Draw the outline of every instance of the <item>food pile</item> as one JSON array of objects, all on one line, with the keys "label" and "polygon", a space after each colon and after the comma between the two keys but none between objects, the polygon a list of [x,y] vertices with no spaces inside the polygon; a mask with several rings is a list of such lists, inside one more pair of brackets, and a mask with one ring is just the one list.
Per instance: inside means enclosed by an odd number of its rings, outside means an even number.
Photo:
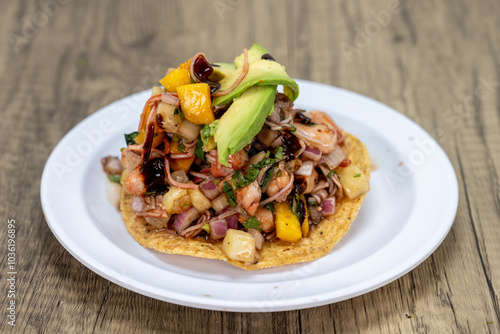
[{"label": "food pile", "polygon": [[[295,109],[293,103],[299,93],[298,85],[262,46],[255,44],[230,63],[211,63],[203,53],[198,53],[175,69],[170,69],[147,101],[141,114],[137,131],[125,135],[127,146],[121,151],[121,159],[107,157],[102,159],[103,168],[110,179],[123,185],[121,204],[122,216],[131,235],[142,245],[162,252],[223,260],[247,270],[271,267],[311,260],[326,255],[348,229],[369,189],[369,156],[363,144],[353,136],[346,133],[324,112]],[[277,90],[282,85],[282,93]]]}]

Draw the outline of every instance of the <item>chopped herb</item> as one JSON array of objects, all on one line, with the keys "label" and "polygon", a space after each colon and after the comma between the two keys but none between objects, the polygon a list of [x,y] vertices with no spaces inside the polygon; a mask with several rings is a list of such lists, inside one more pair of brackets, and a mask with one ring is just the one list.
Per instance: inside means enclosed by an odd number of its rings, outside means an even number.
[{"label": "chopped herb", "polygon": [[227,181],[225,181],[222,188],[222,192],[226,194],[228,202],[232,207],[236,207],[236,197],[234,191]]},{"label": "chopped herb", "polygon": [[239,189],[244,187],[248,185],[254,181],[258,175],[260,171],[259,169],[254,166],[256,165],[251,165],[248,172],[244,175],[239,171],[235,172],[232,177],[233,183],[235,185],[236,189]]},{"label": "chopped herb", "polygon": [[205,232],[210,233],[210,227],[208,223],[205,223],[202,227],[203,230],[205,230]]},{"label": "chopped herb", "polygon": [[266,151],[266,157],[269,157],[270,155],[270,151]]},{"label": "chopped herb", "polygon": [[353,177],[360,177],[361,175],[361,173],[356,173],[358,174],[354,174]]},{"label": "chopped herb", "polygon": [[252,228],[258,230],[260,233],[261,231],[261,224],[259,220],[255,217],[251,217],[244,222],[242,223],[246,231],[248,231],[249,228]]},{"label": "chopped herb", "polygon": [[292,126],[290,130],[291,133],[295,133],[297,129],[296,127]]},{"label": "chopped herb", "polygon": [[125,150],[125,148],[123,146],[121,149],[120,147],[120,152],[124,152],[122,151]]},{"label": "chopped herb", "polygon": [[180,139],[180,137],[178,135],[174,134],[172,136],[172,140],[175,141],[179,141]]},{"label": "chopped herb", "polygon": [[181,206],[183,207],[187,207],[189,205],[185,203]]},{"label": "chopped herb", "polygon": [[136,131],[129,134],[124,134],[127,145],[132,145],[136,144],[135,139],[139,134],[140,133]]},{"label": "chopped herb", "polygon": [[281,175],[281,171],[280,171],[275,175],[278,177],[282,176]]},{"label": "chopped herb", "polygon": [[181,109],[179,108],[175,108],[174,113],[174,115],[178,115],[179,114],[182,120],[184,117],[184,116]]},{"label": "chopped herb", "polygon": [[255,180],[259,174],[261,169],[268,166],[275,164],[275,159],[268,158],[264,158],[263,160],[256,164],[251,164],[246,174],[242,174],[240,171],[236,171],[232,176],[233,184],[237,190],[244,187],[255,181]]},{"label": "chopped herb", "polygon": [[185,146],[182,142],[179,142],[177,149],[182,153],[184,152]]},{"label": "chopped herb", "polygon": [[406,314],[404,315],[408,318],[412,318],[415,316],[412,314]]},{"label": "chopped herb", "polygon": [[278,146],[276,149],[275,156],[276,159],[281,160],[283,157],[283,148],[282,146]]},{"label": "chopped herb", "polygon": [[325,177],[330,178],[337,174],[338,173],[334,171],[330,171],[327,175],[327,176]]},{"label": "chopped herb", "polygon": [[112,182],[114,182],[120,184],[121,176],[120,174],[115,174],[111,175],[108,175],[108,179]]},{"label": "chopped herb", "polygon": [[273,168],[268,169],[265,174],[264,180],[262,186],[262,188],[266,187],[268,183],[269,183],[274,171],[275,167],[271,167]]},{"label": "chopped herb", "polygon": [[280,119],[282,122],[285,118],[285,116],[281,115],[280,118]]},{"label": "chopped herb", "polygon": [[495,322],[491,321],[488,321],[485,323],[489,324],[493,324]]},{"label": "chopped herb", "polygon": [[216,131],[217,125],[218,127],[219,120],[215,120],[215,121],[209,124],[205,125],[201,132],[201,135],[203,143],[206,146],[208,146],[209,141],[210,137],[214,136]]},{"label": "chopped herb", "polygon": [[327,167],[326,161],[325,163],[324,161],[321,165],[324,167]]},{"label": "chopped herb", "polygon": [[318,205],[319,204],[315,201],[310,201],[309,200],[308,205],[312,207],[317,207]]},{"label": "chopped herb", "polygon": [[266,209],[272,212],[276,211],[274,209],[274,207],[273,202],[269,202],[271,203],[267,203],[264,207]]},{"label": "chopped herb", "polygon": [[202,147],[203,145],[203,143],[199,137],[198,138],[196,145],[195,151],[195,155],[203,161],[205,161],[205,152],[204,152]]},{"label": "chopped herb", "polygon": [[218,179],[215,179],[214,181],[215,185],[219,185],[217,184],[222,180]]}]

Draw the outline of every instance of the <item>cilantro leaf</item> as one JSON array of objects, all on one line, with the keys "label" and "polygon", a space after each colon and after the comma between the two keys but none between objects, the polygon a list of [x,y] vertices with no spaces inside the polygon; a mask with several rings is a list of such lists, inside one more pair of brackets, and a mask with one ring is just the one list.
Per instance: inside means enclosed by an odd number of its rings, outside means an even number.
[{"label": "cilantro leaf", "polygon": [[182,142],[179,142],[177,149],[182,153],[184,152],[185,146]]},{"label": "cilantro leaf", "polygon": [[210,138],[214,136],[218,125],[219,124],[219,120],[215,120],[215,121],[209,124],[205,125],[201,132],[201,137],[204,145],[207,146]]},{"label": "cilantro leaf", "polygon": [[272,212],[274,212],[274,207],[273,202],[269,202],[271,203],[268,203],[263,207]]},{"label": "cilantro leaf", "polygon": [[135,139],[139,134],[140,133],[136,131],[129,134],[124,134],[126,143],[128,145],[132,145],[136,144]]},{"label": "cilantro leaf", "polygon": [[196,145],[195,151],[195,155],[203,161],[205,162],[205,153],[202,148],[203,144],[199,136]]},{"label": "cilantro leaf", "polygon": [[276,149],[275,156],[276,159],[281,160],[283,157],[283,148],[282,146],[278,146]]},{"label": "cilantro leaf", "polygon": [[261,231],[261,224],[259,220],[255,217],[251,217],[244,222],[242,223],[246,231],[248,231],[249,228],[252,228],[258,230],[260,233]]},{"label": "cilantro leaf", "polygon": [[120,184],[121,179],[121,175],[119,174],[115,174],[111,175],[108,175],[108,179],[113,182]]},{"label": "cilantro leaf", "polygon": [[268,169],[265,174],[264,180],[262,186],[262,188],[266,187],[267,185],[270,181],[274,171],[275,167],[271,167],[273,168]]},{"label": "cilantro leaf", "polygon": [[225,193],[229,204],[233,207],[236,207],[236,197],[234,191],[227,181],[225,181],[222,188],[222,192]]},{"label": "cilantro leaf", "polygon": [[327,176],[325,177],[330,178],[337,174],[338,173],[334,171],[330,171],[327,175]]},{"label": "cilantro leaf", "polygon": [[181,109],[179,108],[175,108],[174,112],[174,116],[175,115],[179,114],[182,120],[183,118],[184,120],[184,116]]},{"label": "cilantro leaf", "polygon": [[354,174],[353,177],[360,177],[361,175],[361,173],[356,173],[358,174]]}]

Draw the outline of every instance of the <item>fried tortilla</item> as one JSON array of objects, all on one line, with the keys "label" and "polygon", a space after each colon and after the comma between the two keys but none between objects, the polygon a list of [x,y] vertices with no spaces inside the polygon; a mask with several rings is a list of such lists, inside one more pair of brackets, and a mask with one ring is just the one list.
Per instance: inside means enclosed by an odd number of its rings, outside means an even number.
[{"label": "fried tortilla", "polygon": [[[322,221],[317,225],[313,226],[308,236],[301,239],[295,243],[289,243],[277,239],[270,242],[264,242],[261,252],[262,258],[258,263],[249,264],[229,259],[221,250],[222,240],[209,242],[203,237],[196,237],[190,240],[178,235],[173,235],[161,230],[157,230],[146,222],[143,218],[137,216],[131,207],[133,197],[122,188],[121,211],[126,227],[135,240],[144,246],[164,253],[186,255],[202,258],[222,260],[245,270],[252,270],[282,266],[282,265],[312,261],[328,254],[334,246],[345,235],[356,216],[363,202],[365,194],[353,200],[351,200],[345,196],[336,204],[336,212]],[[369,177],[370,157],[366,147],[355,137],[346,133],[346,142],[348,153],[348,158],[355,164]]]}]

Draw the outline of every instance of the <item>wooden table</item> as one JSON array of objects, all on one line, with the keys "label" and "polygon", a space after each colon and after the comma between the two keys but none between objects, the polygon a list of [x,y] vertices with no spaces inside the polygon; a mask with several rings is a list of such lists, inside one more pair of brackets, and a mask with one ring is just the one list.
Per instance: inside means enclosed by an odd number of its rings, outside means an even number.
[{"label": "wooden table", "polygon": [[[192,333],[200,331],[207,333],[396,333],[500,333],[500,328],[500,189],[499,171],[500,163],[500,2],[494,0],[462,1],[348,1],[285,1],[203,0],[191,1],[95,1],[47,0],[27,2],[3,0],[1,4],[0,93],[0,130],[5,148],[0,169],[0,210],[2,219],[1,248],[2,333]],[[175,305],[139,295],[110,282],[85,267],[68,253],[51,233],[42,213],[39,192],[42,169],[52,149],[67,132],[87,116],[113,101],[154,85],[167,67],[175,66],[199,51],[204,51],[210,59],[228,61],[255,41],[266,46],[292,76],[334,85],[366,95],[390,106],[414,120],[437,139],[451,159],[458,177],[460,198],[456,219],[450,233],[434,254],[407,275],[377,290],[349,300],[316,308],[284,312],[251,314],[209,311]],[[15,219],[17,272],[15,328],[7,324],[8,291],[7,222]]]}]

